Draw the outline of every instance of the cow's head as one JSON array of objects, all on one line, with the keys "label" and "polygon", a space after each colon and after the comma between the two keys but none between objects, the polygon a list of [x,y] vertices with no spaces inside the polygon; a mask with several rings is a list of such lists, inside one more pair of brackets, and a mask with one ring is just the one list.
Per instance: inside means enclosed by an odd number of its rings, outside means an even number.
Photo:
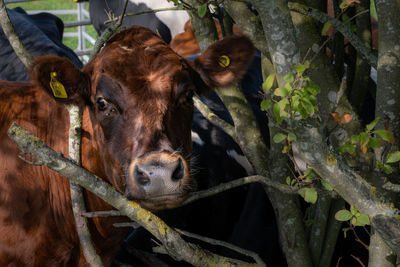
[{"label": "cow's head", "polygon": [[191,150],[191,125],[193,109],[192,95],[201,94],[215,87],[225,86],[237,81],[242,77],[251,61],[255,49],[246,37],[230,37],[215,43],[192,63],[174,53],[156,34],[142,27],[133,27],[115,35],[94,59],[89,62],[82,71],[78,69],[65,58],[50,56],[43,57],[36,60],[31,70],[31,77],[35,82],[53,96],[52,87],[57,87],[57,83],[64,85],[67,98],[55,98],[56,100],[73,103],[88,107],[94,135],[94,143],[106,173],[106,178],[130,198],[139,200],[143,206],[153,210],[176,207],[181,203],[192,187],[189,165]]}]

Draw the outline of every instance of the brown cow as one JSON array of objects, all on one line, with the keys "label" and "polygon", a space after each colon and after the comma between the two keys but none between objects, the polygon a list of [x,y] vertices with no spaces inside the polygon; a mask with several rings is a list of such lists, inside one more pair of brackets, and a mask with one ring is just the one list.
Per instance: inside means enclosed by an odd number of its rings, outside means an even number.
[{"label": "brown cow", "polygon": [[[193,108],[192,93],[200,94],[218,86],[224,86],[235,82],[243,76],[252,58],[254,50],[250,41],[244,37],[229,37],[214,44],[192,63],[174,53],[156,34],[147,29],[136,26],[115,35],[92,61],[81,71],[65,58],[46,56],[36,60],[31,69],[32,83],[0,81],[0,88],[0,266],[86,266],[80,249],[70,205],[69,181],[43,166],[32,166],[18,158],[18,148],[6,136],[6,131],[13,120],[42,139],[52,148],[67,155],[68,115],[63,103],[75,103],[83,108],[82,163],[84,167],[112,184],[129,198],[139,200],[141,205],[152,210],[177,207],[189,191],[193,189],[189,167],[191,148],[191,124]],[[110,264],[126,232],[113,229],[112,224],[116,219],[97,219],[89,222],[95,246],[106,266]],[[111,209],[108,205],[89,192],[85,192],[87,207],[90,211]],[[54,97],[51,87],[57,89],[54,83],[63,84],[67,99]],[[229,59],[229,64],[221,64],[220,58]]]}]

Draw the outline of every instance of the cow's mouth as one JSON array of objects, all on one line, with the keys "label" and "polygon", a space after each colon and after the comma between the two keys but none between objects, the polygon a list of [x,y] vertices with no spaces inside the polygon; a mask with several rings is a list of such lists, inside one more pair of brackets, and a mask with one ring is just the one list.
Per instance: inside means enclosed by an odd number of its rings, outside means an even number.
[{"label": "cow's mouth", "polygon": [[179,207],[182,203],[188,196],[190,194],[186,193],[182,193],[180,194],[170,194],[154,196],[148,197],[144,199],[137,199],[142,207],[147,209],[151,211],[156,211],[164,209],[171,209]]}]

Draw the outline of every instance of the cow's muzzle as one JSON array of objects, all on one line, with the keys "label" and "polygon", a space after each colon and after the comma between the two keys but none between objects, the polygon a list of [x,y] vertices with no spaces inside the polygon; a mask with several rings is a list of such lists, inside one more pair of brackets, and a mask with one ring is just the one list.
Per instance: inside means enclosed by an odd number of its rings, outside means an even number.
[{"label": "cow's muzzle", "polygon": [[184,199],[187,193],[190,182],[189,168],[186,160],[180,155],[176,153],[164,152],[155,152],[146,154],[135,159],[129,166],[125,194],[130,199],[140,200],[144,204],[149,202],[153,206],[160,206],[160,208],[152,208],[150,209],[172,208],[178,206]]}]

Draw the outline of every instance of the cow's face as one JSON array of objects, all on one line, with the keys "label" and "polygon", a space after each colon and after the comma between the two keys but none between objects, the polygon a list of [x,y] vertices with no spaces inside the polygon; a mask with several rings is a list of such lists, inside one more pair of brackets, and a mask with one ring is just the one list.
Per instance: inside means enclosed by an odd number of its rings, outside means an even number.
[{"label": "cow's face", "polygon": [[68,100],[80,105],[87,105],[93,129],[95,146],[106,173],[106,178],[124,193],[130,199],[138,199],[143,206],[153,210],[176,207],[182,202],[189,191],[193,189],[189,166],[191,150],[191,124],[193,112],[192,97],[194,93],[201,93],[215,86],[226,85],[236,81],[242,76],[252,57],[253,47],[247,39],[242,37],[234,37],[230,40],[220,41],[211,47],[193,63],[189,62],[175,54],[157,35],[142,27],[133,27],[114,36],[96,57],[81,72],[66,60],[56,57],[47,57],[37,60],[32,69],[32,76],[42,87],[51,92],[48,85],[50,73],[57,73],[57,79],[64,84],[68,95]]}]

